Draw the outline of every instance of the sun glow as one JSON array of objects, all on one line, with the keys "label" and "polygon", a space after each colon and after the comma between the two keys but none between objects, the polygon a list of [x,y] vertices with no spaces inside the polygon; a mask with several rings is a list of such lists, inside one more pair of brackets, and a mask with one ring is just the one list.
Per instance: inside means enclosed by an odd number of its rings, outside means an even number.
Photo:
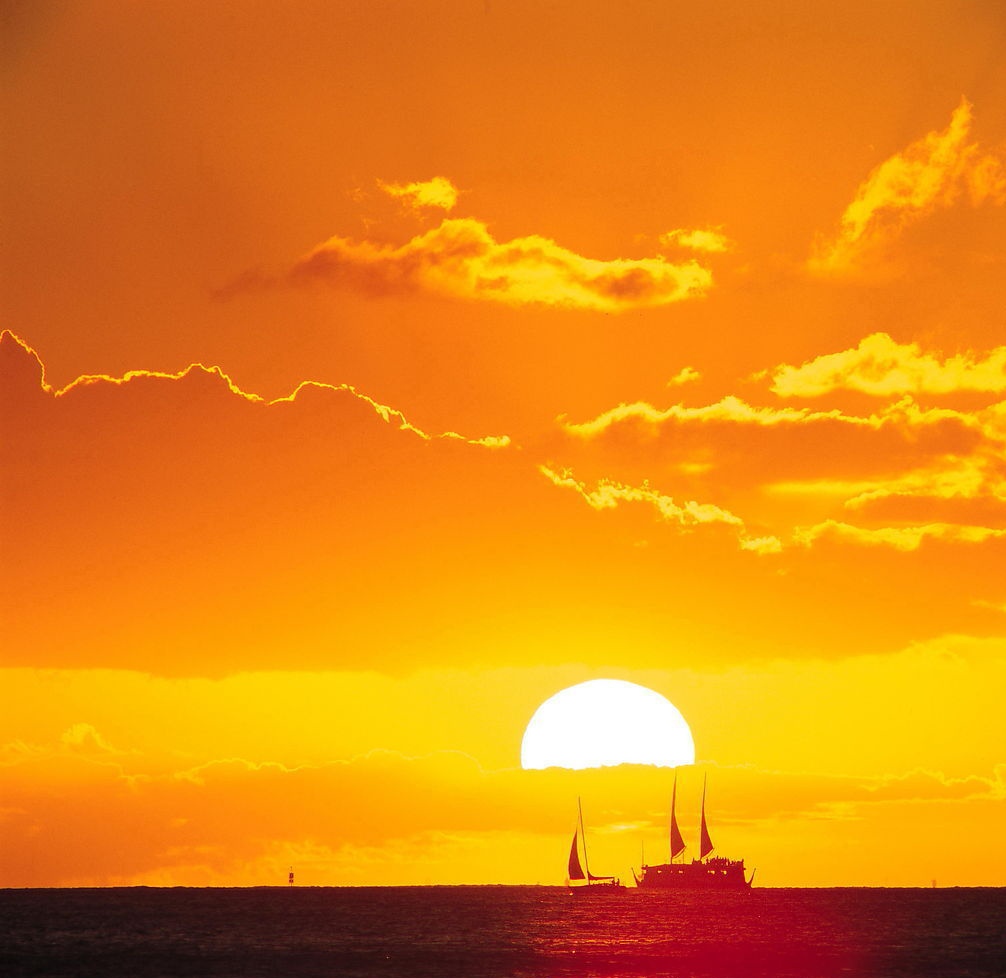
[{"label": "sun glow", "polygon": [[694,763],[695,751],[690,728],[678,709],[659,693],[645,687],[622,680],[600,679],[584,682],[560,691],[541,704],[528,723],[522,742],[521,764],[524,769],[541,769],[552,767],[578,769],[626,764],[642,764],[671,767]]}]

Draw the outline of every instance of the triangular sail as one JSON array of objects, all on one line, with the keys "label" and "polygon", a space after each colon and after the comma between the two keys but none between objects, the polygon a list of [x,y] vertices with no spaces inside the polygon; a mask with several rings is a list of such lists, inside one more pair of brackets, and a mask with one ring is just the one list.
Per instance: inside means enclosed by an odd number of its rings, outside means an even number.
[{"label": "triangular sail", "polygon": [[[568,879],[573,880],[581,880],[586,879],[588,883],[595,881],[606,881],[613,880],[614,876],[598,876],[591,873],[589,869],[585,834],[583,826],[582,805],[578,797],[578,824],[573,837],[568,866]],[[577,844],[578,836],[582,839],[583,851],[583,865],[580,863]]]},{"label": "triangular sail", "polygon": [[707,855],[713,851],[714,847],[708,832],[705,814],[705,805],[706,785],[704,777],[701,814],[700,837],[700,858],[704,859]]},{"label": "triangular sail", "polygon": [[586,878],[585,874],[579,859],[577,842],[578,830],[575,830],[571,846],[568,865],[568,878],[571,880],[582,880]]},{"label": "triangular sail", "polygon": [[672,793],[672,799],[670,823],[670,851],[672,860],[683,852],[686,846],[677,824],[675,811],[676,803],[676,771]]},{"label": "triangular sail", "polygon": [[700,840],[700,858],[704,858],[714,850],[714,847],[708,832],[705,816],[703,812],[701,821]]}]

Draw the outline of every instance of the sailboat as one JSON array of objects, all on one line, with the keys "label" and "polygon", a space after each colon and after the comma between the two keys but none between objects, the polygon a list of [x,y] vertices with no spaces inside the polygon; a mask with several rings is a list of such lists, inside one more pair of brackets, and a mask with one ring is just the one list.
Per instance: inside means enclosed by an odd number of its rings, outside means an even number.
[{"label": "sailboat", "polygon": [[[589,869],[581,803],[578,797],[578,819],[573,836],[569,855],[567,873],[567,885],[571,891],[578,892],[603,893],[624,890],[624,885],[614,876],[597,876],[592,874]],[[578,852],[582,844],[583,858],[582,863]]]},{"label": "sailboat", "polygon": [[643,864],[639,875],[633,874],[638,887],[656,889],[747,890],[753,883],[754,873],[747,879],[743,860],[733,860],[722,857],[709,858],[715,849],[710,836],[705,812],[706,782],[704,777],[699,834],[700,841],[699,858],[687,862],[680,858],[687,847],[678,826],[676,818],[676,790],[677,772],[675,776],[672,793],[669,836],[670,842],[670,861],[664,864],[654,865]]}]

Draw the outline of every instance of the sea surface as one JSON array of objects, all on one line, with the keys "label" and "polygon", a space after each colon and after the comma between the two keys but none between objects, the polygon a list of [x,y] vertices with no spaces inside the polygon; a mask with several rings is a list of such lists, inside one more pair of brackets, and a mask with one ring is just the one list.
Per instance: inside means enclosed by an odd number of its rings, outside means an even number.
[{"label": "sea surface", "polygon": [[375,888],[145,888],[0,890],[0,975],[10,978],[25,976],[193,976],[251,978],[258,976],[378,976],[382,978],[494,978],[498,976],[607,976],[830,978],[883,978],[894,976],[989,978],[1006,974],[1006,889],[755,889],[743,893],[695,894],[627,890],[619,894],[570,894],[560,887],[471,887]]}]

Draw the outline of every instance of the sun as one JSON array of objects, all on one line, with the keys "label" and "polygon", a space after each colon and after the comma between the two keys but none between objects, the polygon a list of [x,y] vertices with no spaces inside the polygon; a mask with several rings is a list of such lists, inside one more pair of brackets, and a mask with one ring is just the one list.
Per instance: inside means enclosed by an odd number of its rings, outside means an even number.
[{"label": "sun", "polygon": [[538,707],[525,730],[521,751],[521,766],[525,769],[556,767],[579,769],[626,764],[641,764],[671,767],[695,763],[695,750],[691,730],[679,710],[662,695],[648,688],[622,680],[598,679],[584,682],[559,691]]}]

